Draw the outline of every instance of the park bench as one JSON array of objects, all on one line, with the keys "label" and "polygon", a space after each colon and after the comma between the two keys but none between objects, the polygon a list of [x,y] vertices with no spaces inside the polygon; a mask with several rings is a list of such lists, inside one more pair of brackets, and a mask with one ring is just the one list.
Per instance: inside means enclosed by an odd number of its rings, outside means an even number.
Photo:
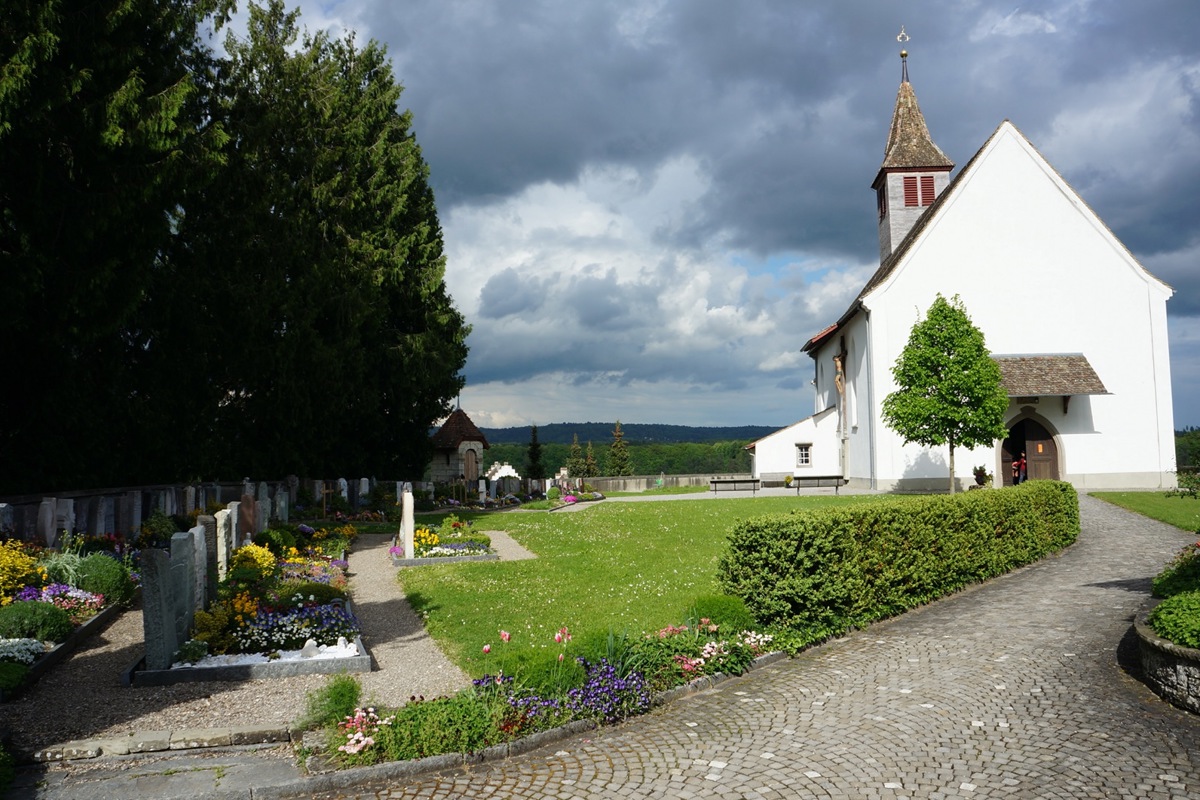
[{"label": "park bench", "polygon": [[743,489],[748,488],[755,494],[760,484],[760,479],[744,478],[732,478],[724,479],[712,478],[710,481],[710,489],[715,493],[722,488],[726,488],[736,491],[740,487]]},{"label": "park bench", "polygon": [[806,475],[804,476],[794,476],[791,485],[796,489],[798,495],[801,488],[818,488],[832,486],[835,488],[835,494],[839,493],[839,488],[847,482],[843,476],[839,475]]}]

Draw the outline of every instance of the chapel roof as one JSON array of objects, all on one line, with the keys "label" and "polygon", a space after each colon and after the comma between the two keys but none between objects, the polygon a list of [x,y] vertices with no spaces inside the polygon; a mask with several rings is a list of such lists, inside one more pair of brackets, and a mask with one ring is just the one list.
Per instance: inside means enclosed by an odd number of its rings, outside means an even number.
[{"label": "chapel roof", "polygon": [[1001,384],[1009,397],[1028,397],[1109,394],[1092,366],[1083,354],[1033,354],[1027,355],[1005,355],[992,357],[999,367],[1002,375]]},{"label": "chapel roof", "polygon": [[456,450],[463,441],[475,441],[482,442],[485,449],[491,448],[484,435],[460,407],[448,416],[441,428],[431,437],[435,449]]},{"label": "chapel roof", "polygon": [[880,172],[902,169],[953,169],[954,162],[933,142],[913,89],[907,77],[907,67],[905,59],[903,78],[898,91],[884,157]]}]

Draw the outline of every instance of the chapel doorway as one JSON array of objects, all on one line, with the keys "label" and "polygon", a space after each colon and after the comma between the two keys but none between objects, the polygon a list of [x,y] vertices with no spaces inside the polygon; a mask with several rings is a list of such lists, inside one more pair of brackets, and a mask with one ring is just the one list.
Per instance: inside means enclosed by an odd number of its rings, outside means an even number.
[{"label": "chapel doorway", "polygon": [[1013,486],[1012,463],[1014,456],[1019,457],[1022,452],[1026,455],[1026,479],[1043,479],[1056,480],[1060,479],[1057,448],[1054,439],[1044,426],[1034,419],[1023,419],[1011,425],[1009,437],[1004,440],[1002,447],[1002,473],[1004,486]]},{"label": "chapel doorway", "polygon": [[464,477],[467,482],[474,482],[478,480],[479,472],[477,453],[471,449],[467,449],[464,454]]}]

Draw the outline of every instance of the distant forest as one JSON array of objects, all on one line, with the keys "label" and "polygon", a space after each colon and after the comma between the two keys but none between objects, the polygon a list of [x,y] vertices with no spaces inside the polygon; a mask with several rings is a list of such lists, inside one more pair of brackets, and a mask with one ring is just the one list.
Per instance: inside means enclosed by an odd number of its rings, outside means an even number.
[{"label": "distant forest", "polygon": [[1176,454],[1176,464],[1181,467],[1200,467],[1200,428],[1194,427],[1188,427],[1175,432]]},{"label": "distant forest", "polygon": [[[623,424],[622,429],[635,475],[727,473],[748,472],[752,466],[744,446],[778,429],[770,426],[700,427],[659,424]],[[590,441],[601,475],[608,474],[606,465],[615,423],[552,423],[538,428],[538,438],[542,448],[542,463],[549,477],[567,463],[571,443],[575,436],[585,451]],[[484,464],[508,463],[524,475],[531,429],[526,426],[514,428],[481,428],[491,448],[485,451]]]},{"label": "distant forest", "polygon": [[[780,426],[695,427],[682,425],[621,423],[625,441],[629,443],[707,443],[736,440],[754,441],[778,430]],[[549,443],[570,444],[576,435],[582,445],[591,440],[594,447],[611,442],[615,422],[586,422],[582,423],[556,423],[538,426],[538,439],[544,445]],[[530,426],[504,428],[480,428],[490,444],[528,444],[530,439]]]}]

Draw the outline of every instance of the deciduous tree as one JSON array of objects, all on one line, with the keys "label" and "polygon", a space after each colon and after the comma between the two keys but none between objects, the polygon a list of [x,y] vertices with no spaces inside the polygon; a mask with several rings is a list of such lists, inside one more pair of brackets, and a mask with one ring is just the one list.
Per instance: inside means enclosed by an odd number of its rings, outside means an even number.
[{"label": "deciduous tree", "polygon": [[897,389],[883,400],[882,419],[908,443],[917,443],[929,447],[947,445],[949,449],[949,492],[954,493],[955,448],[971,448],[992,443],[1007,436],[1008,432],[1003,423],[1008,404],[998,365],[991,359],[982,332],[973,325],[958,295],[949,301],[939,294],[924,319],[915,324],[892,370]]}]

